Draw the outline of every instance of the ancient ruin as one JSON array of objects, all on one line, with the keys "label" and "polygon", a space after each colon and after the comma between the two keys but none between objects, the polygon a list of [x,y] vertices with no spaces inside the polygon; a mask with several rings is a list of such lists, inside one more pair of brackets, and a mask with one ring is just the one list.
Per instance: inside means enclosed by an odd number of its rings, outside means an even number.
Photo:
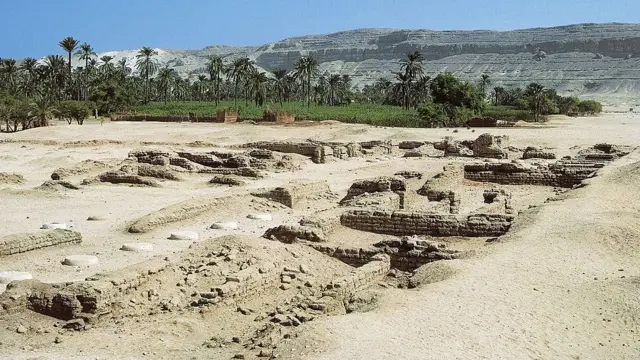
[{"label": "ancient ruin", "polygon": [[[130,333],[152,328],[150,340],[172,338],[203,358],[271,358],[284,354],[318,324],[326,325],[342,314],[377,310],[384,296],[431,296],[431,284],[464,275],[466,266],[488,266],[482,256],[520,244],[536,214],[584,192],[603,175],[616,179],[616,169],[635,155],[635,148],[598,141],[589,146],[547,142],[521,134],[517,128],[477,136],[470,129],[432,135],[428,130],[408,133],[397,141],[380,129],[366,136],[341,136],[322,128],[316,140],[290,124],[278,126],[300,135],[272,141],[259,132],[233,137],[191,139],[186,143],[133,140],[125,142],[78,142],[65,146],[38,145],[63,160],[38,162],[36,154],[12,161],[27,169],[20,175],[13,164],[0,178],[3,201],[17,212],[0,232],[0,321],[3,325],[2,348],[11,349],[27,334],[40,346],[93,339],[121,328]],[[553,259],[535,255],[550,246],[546,241],[521,251],[532,259],[526,270],[544,272]],[[490,278],[511,276],[509,270],[500,270],[475,283],[481,289]],[[537,288],[552,290],[540,279],[536,284],[523,286],[537,296]],[[519,256],[507,259],[516,272],[524,260]],[[530,238],[543,242],[549,232],[538,231]],[[240,128],[251,129],[248,124],[232,124]],[[550,231],[563,234],[563,226]],[[351,127],[340,125],[340,133]],[[106,347],[92,340],[103,351]]]}]

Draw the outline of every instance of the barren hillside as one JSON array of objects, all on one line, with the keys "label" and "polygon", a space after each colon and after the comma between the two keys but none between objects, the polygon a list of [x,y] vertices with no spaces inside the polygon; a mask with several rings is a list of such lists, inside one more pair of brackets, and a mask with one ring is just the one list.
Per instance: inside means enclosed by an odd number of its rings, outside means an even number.
[{"label": "barren hillside", "polygon": [[[537,81],[566,93],[599,98],[610,104],[624,104],[633,102],[640,87],[640,24],[580,24],[549,28],[539,28],[500,32],[487,30],[467,31],[398,30],[388,29],[360,29],[331,34],[294,37],[255,47],[211,46],[197,50],[177,50],[159,49],[158,63],[175,68],[182,75],[194,76],[203,73],[207,56],[214,54],[229,59],[240,56],[248,56],[264,69],[284,68],[291,69],[295,61],[302,55],[314,55],[321,64],[321,71],[352,75],[356,85],[363,85],[381,77],[389,77],[398,67],[398,62],[408,51],[421,51],[427,59],[427,74],[448,71],[467,79],[476,79],[485,73],[491,76],[494,86],[515,86]],[[130,67],[134,67],[136,50],[122,50],[98,54],[114,56],[116,60],[127,58]],[[539,61],[533,59],[538,49],[547,55]]]}]

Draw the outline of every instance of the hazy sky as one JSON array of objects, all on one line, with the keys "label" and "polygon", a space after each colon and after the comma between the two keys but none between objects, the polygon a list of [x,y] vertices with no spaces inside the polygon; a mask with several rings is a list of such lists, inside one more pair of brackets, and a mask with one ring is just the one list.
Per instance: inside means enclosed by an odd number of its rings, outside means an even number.
[{"label": "hazy sky", "polygon": [[0,57],[40,57],[49,54],[62,54],[56,42],[69,35],[93,46],[96,51],[134,49],[144,46],[179,49],[196,49],[215,44],[242,45],[258,45],[294,36],[326,33],[363,27],[447,29],[489,29],[500,30],[561,25],[586,22],[640,22],[640,1],[634,0],[346,0],[83,0],[0,0]]}]

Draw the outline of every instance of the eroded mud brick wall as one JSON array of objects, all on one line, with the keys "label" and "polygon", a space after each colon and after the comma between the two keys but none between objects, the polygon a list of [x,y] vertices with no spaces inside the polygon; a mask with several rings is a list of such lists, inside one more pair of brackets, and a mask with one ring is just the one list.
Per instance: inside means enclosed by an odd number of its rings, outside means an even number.
[{"label": "eroded mud brick wall", "polygon": [[278,187],[272,190],[262,193],[254,193],[255,196],[263,197],[280,203],[291,208],[297,208],[298,203],[315,194],[325,193],[330,191],[327,181],[317,181],[315,182],[308,182],[286,185],[282,187]]},{"label": "eroded mud brick wall", "polygon": [[84,281],[79,282],[56,284],[47,284],[34,280],[23,281],[19,284],[29,288],[28,297],[20,297],[12,304],[13,298],[0,297],[0,305],[4,308],[12,308],[16,311],[27,309],[63,320],[70,320],[85,315],[96,315],[110,312],[112,303],[116,301],[121,297],[148,283],[158,273],[164,270],[171,264],[158,257],[117,271],[102,275],[98,274]]},{"label": "eroded mud brick wall", "polygon": [[569,188],[579,184],[583,180],[588,178],[602,165],[595,163],[566,164],[562,163],[549,166],[533,167],[521,164],[505,163],[484,163],[482,164],[469,164],[464,167],[464,178],[473,181],[503,184],[520,185],[534,185],[549,186]]},{"label": "eroded mud brick wall", "polygon": [[432,214],[417,212],[351,210],[341,216],[341,224],[347,227],[363,231],[400,236],[409,235],[452,236],[485,237],[503,235],[509,230],[514,217],[510,215],[496,214],[475,214],[462,219],[455,215]]},{"label": "eroded mud brick wall", "polygon": [[269,150],[284,153],[293,153],[311,157],[312,162],[320,164],[324,163],[334,158],[332,148],[328,146],[323,146],[309,142],[277,142],[263,141],[261,142],[250,143],[244,145],[245,147]]},{"label": "eroded mud brick wall", "polygon": [[0,238],[0,257],[15,254],[52,246],[67,244],[74,244],[81,243],[82,237],[80,233],[72,231],[59,229],[61,230],[51,230],[34,233],[23,233],[10,235]]},{"label": "eroded mud brick wall", "polygon": [[336,298],[349,296],[360,290],[371,286],[381,281],[390,270],[391,263],[388,255],[378,254],[373,257],[371,261],[347,274],[343,277],[333,280],[324,287],[323,295]]}]

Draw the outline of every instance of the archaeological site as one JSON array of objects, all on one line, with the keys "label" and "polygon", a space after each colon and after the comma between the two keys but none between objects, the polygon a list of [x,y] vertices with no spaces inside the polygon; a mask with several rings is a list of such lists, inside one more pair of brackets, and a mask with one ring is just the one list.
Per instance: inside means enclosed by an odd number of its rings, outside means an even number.
[{"label": "archaeological site", "polygon": [[[0,195],[4,219],[0,234],[0,357],[10,359],[157,359],[361,359],[379,342],[375,358],[387,358],[391,352],[408,359],[423,359],[417,354],[434,353],[430,359],[489,358],[481,339],[485,336],[505,338],[490,348],[499,353],[521,353],[521,342],[549,342],[546,350],[537,350],[540,359],[557,358],[563,342],[575,342],[574,354],[607,354],[615,347],[616,359],[632,359],[640,347],[638,316],[640,229],[637,224],[640,183],[640,156],[635,146],[638,118],[613,114],[606,123],[602,118],[558,120],[540,128],[497,128],[459,131],[377,128],[328,122],[296,125],[210,124],[115,123],[41,129],[0,137]],[[539,338],[541,328],[566,328],[557,339]],[[451,358],[450,347],[471,355]]]}]

